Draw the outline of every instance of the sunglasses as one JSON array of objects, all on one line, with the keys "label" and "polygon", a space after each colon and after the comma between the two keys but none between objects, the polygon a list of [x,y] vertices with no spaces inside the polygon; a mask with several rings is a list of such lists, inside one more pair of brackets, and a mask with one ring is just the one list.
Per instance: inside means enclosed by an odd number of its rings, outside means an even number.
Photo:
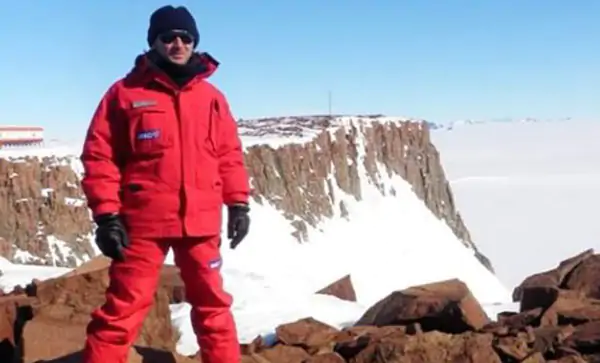
[{"label": "sunglasses", "polygon": [[170,31],[159,35],[159,39],[162,43],[167,44],[174,42],[176,38],[180,38],[182,42],[187,45],[193,43],[194,41],[194,37],[190,34],[184,31]]}]

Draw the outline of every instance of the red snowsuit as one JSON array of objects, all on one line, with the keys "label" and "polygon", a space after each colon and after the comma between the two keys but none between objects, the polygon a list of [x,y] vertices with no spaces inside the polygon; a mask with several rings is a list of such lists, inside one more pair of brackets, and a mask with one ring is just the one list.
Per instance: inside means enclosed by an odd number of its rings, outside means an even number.
[{"label": "red snowsuit", "polygon": [[171,246],[187,292],[187,300],[192,306],[191,320],[201,348],[203,363],[238,363],[240,359],[236,328],[230,309],[232,298],[223,289],[219,268],[221,263],[219,247],[223,204],[248,203],[249,184],[236,124],[223,94],[205,80],[216,70],[218,63],[207,54],[197,55],[206,68],[180,90],[164,73],[154,67],[144,55],[138,57],[134,69],[125,77],[112,85],[102,99],[91,121],[81,157],[85,172],[82,186],[94,216],[114,212],[121,213],[132,244],[124,250],[124,262],[113,261],[110,270],[111,282],[106,294],[106,303],[92,314],[93,321],[89,324],[84,363],[125,363],[129,348],[137,338],[142,323],[152,304],[161,266]]}]

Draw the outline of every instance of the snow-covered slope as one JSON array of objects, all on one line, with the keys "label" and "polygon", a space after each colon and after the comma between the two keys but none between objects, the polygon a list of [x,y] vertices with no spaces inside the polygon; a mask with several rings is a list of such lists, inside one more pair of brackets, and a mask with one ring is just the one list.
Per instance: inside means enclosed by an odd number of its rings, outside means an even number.
[{"label": "snow-covered slope", "polygon": [[[240,336],[247,341],[259,334],[269,332],[279,323],[309,316],[313,316],[333,325],[340,326],[357,319],[371,305],[392,291],[423,283],[457,277],[466,282],[480,302],[490,309],[496,304],[510,301],[509,293],[498,281],[473,255],[473,251],[462,245],[445,223],[434,217],[421,200],[417,199],[407,183],[401,180],[390,180],[398,189],[397,199],[382,197],[374,189],[369,193],[368,202],[353,205],[353,222],[337,219],[324,225],[322,234],[315,235],[312,243],[300,245],[289,237],[286,220],[269,207],[253,206],[253,234],[235,251],[225,250],[225,285],[235,296],[234,313],[240,327]],[[349,272],[357,294],[358,303],[353,304],[325,296],[316,296],[312,293]],[[188,308],[184,304],[174,314],[179,323],[185,324],[185,331],[191,329],[187,317]],[[192,352],[196,349],[193,336],[187,335],[181,341],[181,351]]]},{"label": "snow-covered slope", "polygon": [[452,131],[434,131],[431,138],[442,154],[443,163],[456,198],[456,202],[479,248],[492,259],[498,276],[505,285],[512,288],[521,282],[523,278],[535,272],[551,268],[565,256],[573,255],[589,248],[600,249],[600,226],[596,211],[600,201],[600,122],[588,121],[567,121],[561,122],[517,123],[493,123],[474,125],[457,128]]},{"label": "snow-covered slope", "polygon": [[[489,307],[510,301],[510,294],[494,275],[477,260],[473,250],[458,239],[446,222],[437,218],[413,190],[410,184],[398,175],[384,172],[385,168],[379,164],[378,184],[373,183],[363,162],[356,162],[356,167],[360,176],[361,199],[342,191],[334,182],[332,192],[346,207],[350,218],[345,218],[336,209],[332,218],[322,218],[317,225],[308,227],[309,243],[300,244],[292,235],[293,229],[289,221],[271,202],[252,203],[252,220],[251,233],[239,248],[233,251],[223,246],[225,285],[235,298],[234,309],[241,339],[247,341],[262,333],[268,333],[278,324],[306,316],[312,316],[335,325],[343,325],[358,318],[369,306],[393,291],[413,285],[452,278],[460,278],[469,286],[478,300]],[[331,121],[310,119],[303,123],[296,122],[281,129],[258,123],[242,123],[245,146],[267,143],[274,146],[308,142],[317,136],[315,130],[324,126],[321,122],[330,122],[325,126],[332,129],[358,130],[358,161],[364,158],[364,126],[368,126],[374,119],[346,117]],[[357,303],[344,302],[332,297],[313,295],[316,291],[347,274],[351,275],[358,299]],[[197,348],[186,317],[188,305],[173,306],[174,319],[185,332],[180,343],[180,351],[185,354],[194,353]],[[2,286],[10,286],[23,269],[8,266],[0,280]],[[385,124],[401,122],[400,118],[379,118],[375,121]],[[381,189],[395,192],[382,194]]]}]

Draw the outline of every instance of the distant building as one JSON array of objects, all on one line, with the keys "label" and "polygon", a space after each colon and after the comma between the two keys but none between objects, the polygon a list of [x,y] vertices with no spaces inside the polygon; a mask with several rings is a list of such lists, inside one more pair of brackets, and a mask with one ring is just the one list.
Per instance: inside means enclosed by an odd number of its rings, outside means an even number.
[{"label": "distant building", "polygon": [[28,126],[0,126],[0,148],[15,146],[22,146],[39,145],[44,142],[44,130],[42,127]]}]

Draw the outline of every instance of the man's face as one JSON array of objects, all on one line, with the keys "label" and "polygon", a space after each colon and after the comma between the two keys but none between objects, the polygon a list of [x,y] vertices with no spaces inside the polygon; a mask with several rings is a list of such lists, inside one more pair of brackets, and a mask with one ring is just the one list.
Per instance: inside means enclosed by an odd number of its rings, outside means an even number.
[{"label": "man's face", "polygon": [[154,48],[164,57],[174,63],[183,65],[187,63],[192,55],[194,44],[194,37],[187,32],[180,30],[171,30],[173,31],[166,32],[158,36],[154,44]]}]

